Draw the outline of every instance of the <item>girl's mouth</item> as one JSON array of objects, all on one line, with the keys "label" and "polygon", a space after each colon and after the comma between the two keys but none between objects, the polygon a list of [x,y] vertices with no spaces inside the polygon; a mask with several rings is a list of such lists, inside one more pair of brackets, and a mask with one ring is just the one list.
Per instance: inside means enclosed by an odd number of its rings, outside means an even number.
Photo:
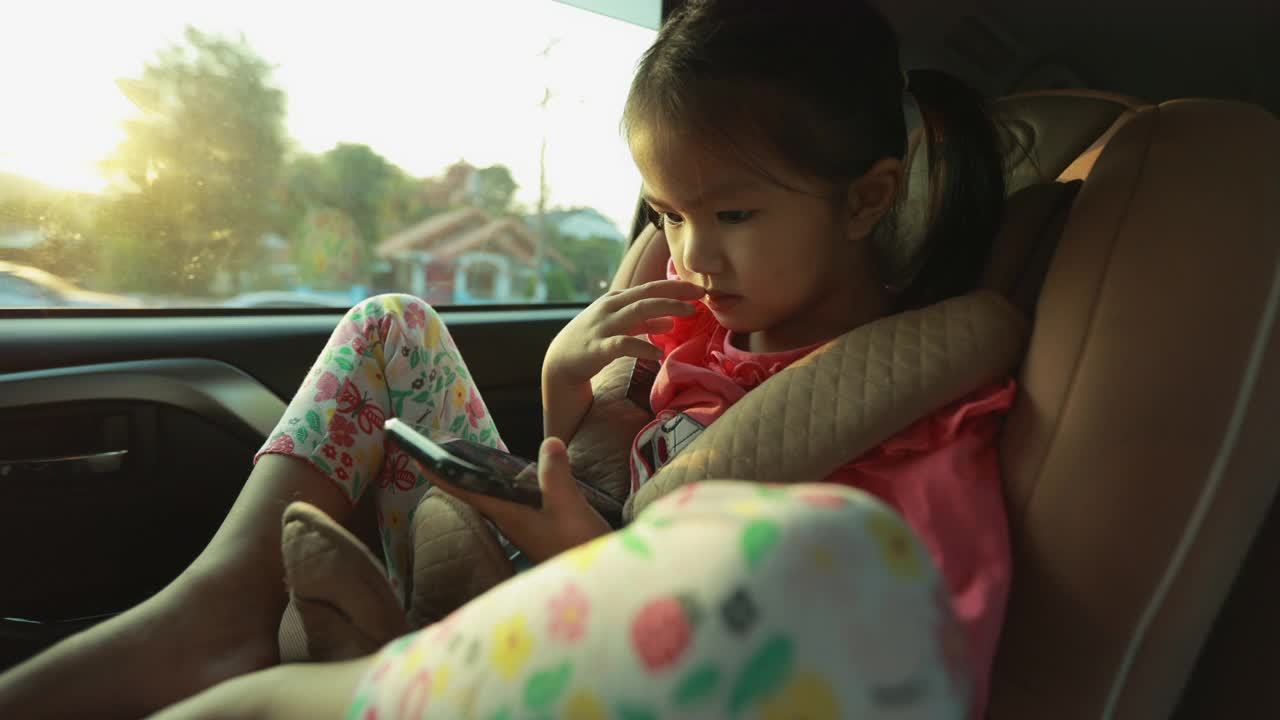
[{"label": "girl's mouth", "polygon": [[741,302],[742,296],[738,295],[723,293],[716,291],[708,291],[705,300],[706,305],[712,310],[718,312],[726,312]]}]

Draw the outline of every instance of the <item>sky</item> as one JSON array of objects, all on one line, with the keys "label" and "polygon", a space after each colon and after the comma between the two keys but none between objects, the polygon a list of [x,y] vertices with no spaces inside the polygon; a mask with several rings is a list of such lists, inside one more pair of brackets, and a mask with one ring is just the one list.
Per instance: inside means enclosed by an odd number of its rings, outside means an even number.
[{"label": "sky", "polygon": [[[546,129],[550,206],[592,206],[624,228],[634,211],[641,182],[617,126],[634,65],[653,38],[654,31],[550,0],[313,0],[113,0],[43,0],[6,14],[0,33],[0,105],[0,171],[16,173],[61,188],[101,193],[108,184],[96,166],[124,137],[119,123],[138,112],[116,87],[116,78],[136,77],[159,49],[179,40],[186,25],[243,39],[275,68],[274,83],[288,94],[287,131],[303,151],[319,153],[340,142],[363,143],[415,176],[432,176],[461,158],[479,167],[507,164],[520,187],[515,200],[531,208],[537,202],[539,145]],[[549,85],[554,95],[545,113],[537,107]]]}]

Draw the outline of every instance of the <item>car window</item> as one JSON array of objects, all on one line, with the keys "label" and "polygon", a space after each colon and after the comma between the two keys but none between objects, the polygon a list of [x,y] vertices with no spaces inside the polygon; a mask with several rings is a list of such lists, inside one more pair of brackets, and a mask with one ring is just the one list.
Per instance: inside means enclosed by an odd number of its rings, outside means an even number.
[{"label": "car window", "polygon": [[0,269],[0,303],[13,307],[43,307],[57,300],[45,289],[36,284],[6,272]]},{"label": "car window", "polygon": [[[8,267],[0,306],[155,307],[342,307],[379,292],[412,292],[439,306],[588,301],[602,292],[620,263],[641,185],[619,130],[621,110],[634,65],[655,35],[652,26],[616,19],[602,0],[387,0],[359,3],[193,2],[162,0],[92,3],[52,0],[31,5],[0,24],[0,65],[15,69],[0,84],[0,262]],[[658,15],[659,0],[637,0],[613,4],[630,16]],[[18,292],[14,278],[37,270],[49,280]]]}]

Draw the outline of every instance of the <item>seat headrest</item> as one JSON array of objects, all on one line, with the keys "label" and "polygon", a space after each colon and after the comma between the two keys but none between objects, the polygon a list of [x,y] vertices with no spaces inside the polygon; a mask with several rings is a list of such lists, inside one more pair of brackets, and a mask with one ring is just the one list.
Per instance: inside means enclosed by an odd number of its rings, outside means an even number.
[{"label": "seat headrest", "polygon": [[[1001,98],[992,102],[992,113],[1002,141],[1006,174],[1006,197],[1034,184],[1053,182],[1072,169],[1075,176],[1068,179],[1083,179],[1088,169],[1078,170],[1072,166],[1083,155],[1096,154],[1119,126],[1135,111],[1149,104],[1128,96],[1084,90],[1026,92]],[[919,112],[908,102],[908,127],[912,128],[908,140],[906,182],[899,212],[898,231],[900,237],[909,244],[922,238],[930,216],[929,203],[935,191],[929,176],[927,145],[922,143],[923,131],[919,126]]]},{"label": "seat headrest", "polygon": [[992,108],[1004,137],[1007,174],[1005,194],[1010,195],[1033,184],[1053,182],[1060,179],[1082,155],[1101,147],[1133,113],[1149,104],[1130,97],[1102,92],[1073,90],[1069,91],[1042,91],[1017,94],[997,100]]}]

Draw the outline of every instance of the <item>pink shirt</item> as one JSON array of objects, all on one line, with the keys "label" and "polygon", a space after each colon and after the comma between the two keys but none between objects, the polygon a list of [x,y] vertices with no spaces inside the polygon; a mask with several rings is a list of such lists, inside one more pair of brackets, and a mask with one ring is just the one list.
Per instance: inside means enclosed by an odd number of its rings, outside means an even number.
[{"label": "pink shirt", "polygon": [[[1001,629],[1011,577],[1011,559],[996,443],[1001,424],[1017,390],[1011,377],[979,389],[925,417],[873,449],[843,465],[825,479],[869,492],[896,509],[920,537],[945,579],[955,612],[967,635],[976,688],[975,710],[979,718],[985,708],[990,671]],[[638,435],[632,451],[634,490],[745,393],[821,344],[779,353],[752,353],[736,348],[729,340],[730,334],[700,302],[694,317],[678,319],[672,332],[649,337],[665,353],[649,398],[657,418]]]}]

